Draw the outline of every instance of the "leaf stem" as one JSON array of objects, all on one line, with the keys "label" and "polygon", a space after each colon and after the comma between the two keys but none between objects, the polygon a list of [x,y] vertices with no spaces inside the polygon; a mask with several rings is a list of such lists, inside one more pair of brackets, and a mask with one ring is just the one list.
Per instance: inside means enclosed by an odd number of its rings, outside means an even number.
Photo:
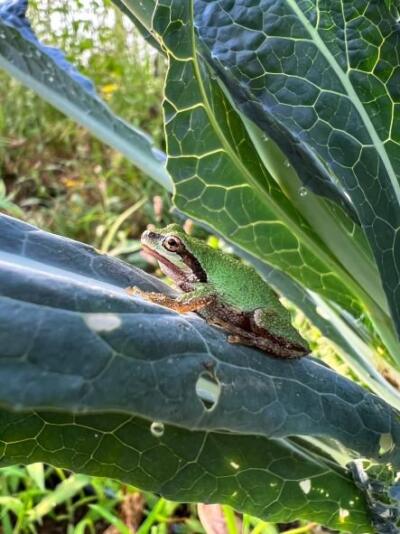
[{"label": "leaf stem", "polygon": [[137,531],[137,534],[148,534],[150,531],[152,526],[156,520],[158,515],[159,515],[164,507],[165,503],[166,502],[164,498],[160,498],[156,503],[148,515],[146,519],[141,525]]},{"label": "leaf stem", "polygon": [[386,347],[392,359],[392,361],[396,363],[399,368],[400,366],[400,343],[396,333],[395,332],[389,319],[383,316],[383,314],[375,306],[367,306],[367,311],[382,341]]},{"label": "leaf stem", "polygon": [[111,226],[101,245],[100,250],[105,253],[109,250],[112,242],[118,230],[125,220],[127,219],[141,207],[144,205],[147,200],[147,197],[144,197],[134,204],[127,209],[119,215]]},{"label": "leaf stem", "polygon": [[227,505],[223,505],[222,508],[227,528],[228,532],[228,534],[239,534],[238,531],[236,522],[236,518],[234,510],[229,506]]},{"label": "leaf stem", "polygon": [[256,526],[251,532],[251,534],[279,534],[278,530],[275,527],[272,523],[268,523],[263,521],[259,521]]}]

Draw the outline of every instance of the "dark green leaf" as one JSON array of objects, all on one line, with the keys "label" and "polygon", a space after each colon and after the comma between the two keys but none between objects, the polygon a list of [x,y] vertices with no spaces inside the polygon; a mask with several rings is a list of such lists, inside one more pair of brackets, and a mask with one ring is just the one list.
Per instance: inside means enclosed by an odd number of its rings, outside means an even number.
[{"label": "dark green leaf", "polygon": [[[145,40],[158,51],[161,53],[164,53],[159,44],[149,30],[138,17],[137,11],[133,10],[131,6],[132,3],[125,2],[122,0],[112,0],[115,5],[126,15],[130,18]],[[139,1],[138,6],[140,9],[140,4],[144,3]]]},{"label": "dark green leaf", "polygon": [[366,233],[380,271],[383,285],[400,332],[400,238],[400,189],[399,180],[400,166],[398,129],[400,102],[398,87],[400,34],[398,22],[389,11],[386,2],[358,0],[354,2],[333,1],[323,2],[286,0],[261,2],[243,5],[229,0],[207,2],[196,0],[196,24],[202,39],[208,50],[207,56],[224,81],[241,110],[274,139],[293,164],[304,182],[315,191],[346,204],[350,210],[354,210]]},{"label": "dark green leaf", "polygon": [[147,30],[151,30],[151,23],[155,8],[156,4],[156,0],[117,0],[125,5],[125,10],[130,12],[135,19],[140,21],[140,22]]},{"label": "dark green leaf", "polygon": [[360,534],[372,531],[362,494],[341,470],[333,469],[310,454],[306,455],[294,445],[282,440],[268,440],[260,436],[243,436],[225,433],[191,431],[166,424],[156,436],[151,430],[151,422],[126,414],[107,413],[77,416],[59,413],[11,413],[2,411],[0,415],[0,465],[18,463],[44,461],[82,473],[112,477],[178,501],[227,503],[240,511],[244,511],[272,521],[287,521],[302,518],[315,520],[333,528]]}]

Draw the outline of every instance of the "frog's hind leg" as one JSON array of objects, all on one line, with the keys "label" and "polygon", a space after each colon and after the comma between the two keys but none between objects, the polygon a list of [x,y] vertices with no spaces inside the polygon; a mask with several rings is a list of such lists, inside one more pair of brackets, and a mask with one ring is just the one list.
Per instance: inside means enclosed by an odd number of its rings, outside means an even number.
[{"label": "frog's hind leg", "polygon": [[228,341],[233,344],[242,344],[248,346],[256,347],[271,356],[290,359],[298,358],[304,355],[303,351],[300,353],[290,348],[280,345],[276,342],[268,338],[255,336],[244,331],[239,334],[232,334],[228,336]]},{"label": "frog's hind leg", "polygon": [[307,342],[291,324],[291,318],[289,310],[282,312],[282,308],[278,311],[271,309],[260,309],[254,311],[252,322],[252,331],[263,338],[266,337],[274,340],[281,347],[292,352],[297,357],[307,355],[310,351]]},{"label": "frog's hind leg", "polygon": [[296,358],[304,355],[304,352],[299,353],[290,348],[278,343],[272,338],[255,334],[254,332],[245,330],[231,323],[218,319],[213,319],[210,323],[221,327],[229,334],[228,341],[233,344],[240,344],[255,347],[272,356],[284,358]]}]

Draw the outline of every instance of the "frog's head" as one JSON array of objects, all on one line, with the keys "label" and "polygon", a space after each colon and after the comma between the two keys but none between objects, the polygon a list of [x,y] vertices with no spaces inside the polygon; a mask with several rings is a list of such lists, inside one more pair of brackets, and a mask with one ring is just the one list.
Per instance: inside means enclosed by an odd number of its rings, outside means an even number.
[{"label": "frog's head", "polygon": [[171,224],[164,228],[153,230],[147,230],[142,234],[141,239],[142,247],[144,251],[158,260],[161,269],[165,275],[173,279],[174,282],[178,284],[186,282],[190,284],[198,282],[206,282],[207,278],[206,274],[195,255],[193,251],[197,240],[187,235],[178,224]]}]

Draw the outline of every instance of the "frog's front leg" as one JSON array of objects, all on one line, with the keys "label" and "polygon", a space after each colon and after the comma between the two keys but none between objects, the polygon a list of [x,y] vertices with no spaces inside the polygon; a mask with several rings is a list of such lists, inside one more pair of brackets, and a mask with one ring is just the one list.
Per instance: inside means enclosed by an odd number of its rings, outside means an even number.
[{"label": "frog's front leg", "polygon": [[186,293],[182,294],[175,298],[166,295],[162,293],[148,292],[143,291],[136,287],[131,287],[126,290],[131,296],[139,296],[145,300],[161,305],[178,312],[182,313],[200,310],[213,303],[215,298],[214,294],[208,290],[204,289],[199,289]]}]

